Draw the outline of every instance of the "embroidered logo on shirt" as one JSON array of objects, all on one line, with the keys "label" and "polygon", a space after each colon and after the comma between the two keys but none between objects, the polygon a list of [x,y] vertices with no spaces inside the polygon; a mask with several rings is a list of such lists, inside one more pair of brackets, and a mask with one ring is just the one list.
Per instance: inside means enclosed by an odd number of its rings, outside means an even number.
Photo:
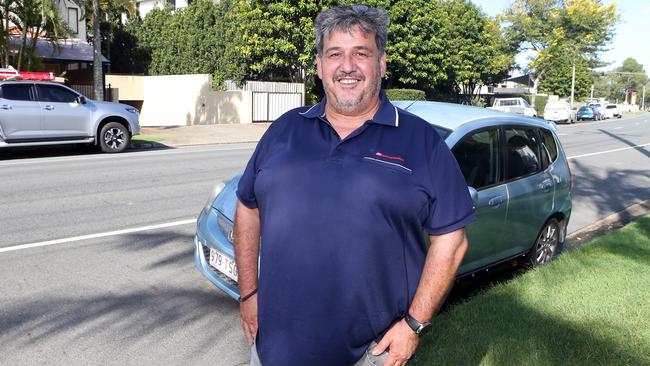
[{"label": "embroidered logo on shirt", "polygon": [[405,166],[405,158],[399,156],[389,155],[385,154],[381,152],[376,152],[371,156],[366,156],[362,158],[367,161],[372,161],[381,165],[388,166],[410,173],[412,170]]},{"label": "embroidered logo on shirt", "polygon": [[380,157],[382,158],[396,161],[405,162],[405,159],[402,157],[396,156],[392,156],[384,154],[380,152],[376,152],[375,155],[375,156]]}]

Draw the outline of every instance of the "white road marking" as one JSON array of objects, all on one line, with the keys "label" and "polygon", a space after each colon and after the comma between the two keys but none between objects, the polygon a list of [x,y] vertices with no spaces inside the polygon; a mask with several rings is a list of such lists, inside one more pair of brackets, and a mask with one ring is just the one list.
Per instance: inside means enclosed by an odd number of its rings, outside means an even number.
[{"label": "white road marking", "polygon": [[125,229],[93,234],[72,237],[46,241],[12,246],[8,247],[0,248],[0,253],[8,252],[25,249],[55,245],[68,243],[91,239],[120,235],[139,232],[148,231],[164,228],[185,225],[196,222],[196,218],[192,219],[182,220],[160,224],[144,226],[135,228]]},{"label": "white road marking", "polygon": [[0,161],[0,166],[9,166],[24,165],[42,163],[65,162],[71,162],[104,159],[122,159],[173,154],[202,153],[209,152],[242,150],[253,149],[256,143],[243,143],[241,144],[226,146],[220,146],[209,148],[197,148],[183,147],[175,149],[169,149],[137,152],[128,152],[120,154],[102,154],[82,156],[70,156],[46,158],[32,158],[21,160]]},{"label": "white road marking", "polygon": [[641,147],[650,146],[650,142],[645,144],[638,145],[622,148],[616,149],[597,152],[572,156],[568,157],[567,160],[571,160],[573,159],[591,156],[610,153],[615,152],[626,150],[639,148]]}]

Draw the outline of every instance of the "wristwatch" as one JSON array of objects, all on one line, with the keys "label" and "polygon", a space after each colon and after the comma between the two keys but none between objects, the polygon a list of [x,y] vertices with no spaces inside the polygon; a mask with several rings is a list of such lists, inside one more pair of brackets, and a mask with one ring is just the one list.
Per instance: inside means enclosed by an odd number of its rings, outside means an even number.
[{"label": "wristwatch", "polygon": [[414,318],[408,313],[407,312],[404,318],[404,319],[409,326],[415,333],[416,335],[421,336],[427,333],[431,328],[431,323],[427,322],[423,323],[420,322]]}]

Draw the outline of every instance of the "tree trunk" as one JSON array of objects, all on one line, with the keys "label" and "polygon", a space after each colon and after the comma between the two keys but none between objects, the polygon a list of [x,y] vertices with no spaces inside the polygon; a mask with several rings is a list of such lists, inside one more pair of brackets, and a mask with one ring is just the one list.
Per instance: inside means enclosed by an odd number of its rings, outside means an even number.
[{"label": "tree trunk", "polygon": [[3,6],[4,10],[3,10],[5,18],[4,21],[4,31],[3,29],[5,39],[4,46],[3,54],[4,60],[4,67],[8,67],[10,62],[9,57],[10,50],[9,52],[11,41],[11,37],[8,32],[10,23],[10,19],[8,15],[9,13],[10,4],[9,0],[3,0]]},{"label": "tree trunk", "polygon": [[93,0],[93,76],[95,100],[103,101],[104,97],[103,72],[103,68],[101,56],[101,45],[100,22],[100,13],[99,0]]},{"label": "tree trunk", "polygon": [[25,48],[26,44],[27,31],[28,30],[24,29],[21,36],[21,41],[18,55],[18,59],[16,67],[16,69],[20,71],[21,69],[22,61]]}]

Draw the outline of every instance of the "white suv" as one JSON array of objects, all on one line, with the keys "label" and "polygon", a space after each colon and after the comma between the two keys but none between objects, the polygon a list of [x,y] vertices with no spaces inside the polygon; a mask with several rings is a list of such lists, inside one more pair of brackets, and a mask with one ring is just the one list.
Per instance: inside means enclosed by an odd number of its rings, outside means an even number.
[{"label": "white suv", "polygon": [[616,104],[606,104],[604,109],[603,112],[604,118],[608,119],[609,118],[622,118],[622,113]]},{"label": "white suv", "polygon": [[571,107],[568,102],[564,101],[552,101],[546,103],[544,110],[544,119],[547,120],[554,121],[552,122],[574,123],[576,119],[576,113]]},{"label": "white suv", "polygon": [[110,153],[121,152],[127,147],[132,136],[141,133],[138,119],[139,111],[131,106],[117,103],[89,100],[77,92],[61,84],[46,82],[18,81],[0,82],[0,147],[23,146],[35,146],[61,144],[75,144],[79,143],[99,146],[102,151]]}]

